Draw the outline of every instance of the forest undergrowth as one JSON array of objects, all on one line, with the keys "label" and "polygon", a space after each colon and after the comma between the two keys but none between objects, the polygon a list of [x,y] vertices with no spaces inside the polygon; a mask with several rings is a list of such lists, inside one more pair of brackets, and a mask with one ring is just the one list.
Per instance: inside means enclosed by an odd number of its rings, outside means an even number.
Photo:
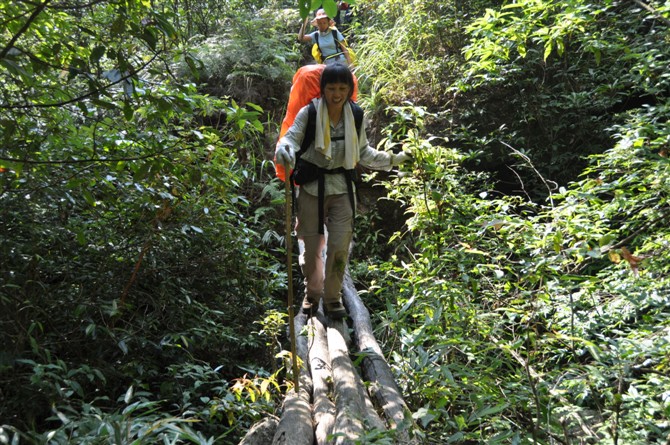
[{"label": "forest undergrowth", "polygon": [[[366,109],[371,140],[379,149],[411,152],[415,159],[391,174],[366,173],[364,187],[383,198],[366,202],[358,217],[351,273],[372,316],[376,333],[417,424],[414,433],[425,444],[666,444],[670,442],[670,225],[668,26],[670,7],[663,2],[579,1],[456,2],[357,0],[347,35],[356,53],[361,105]],[[307,52],[295,41],[301,8],[283,1],[103,2],[92,4],[9,2],[1,3],[0,62],[0,140],[0,444],[151,444],[155,443],[236,444],[254,422],[278,411],[289,384],[282,184],[274,176],[271,156],[293,73]],[[355,443],[392,443],[393,436],[371,433]]]}]

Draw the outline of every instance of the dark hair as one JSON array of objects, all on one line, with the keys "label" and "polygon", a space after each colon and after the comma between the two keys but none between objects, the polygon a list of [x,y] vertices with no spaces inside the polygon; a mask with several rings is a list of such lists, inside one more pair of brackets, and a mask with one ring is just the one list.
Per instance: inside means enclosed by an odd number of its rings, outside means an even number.
[{"label": "dark hair", "polygon": [[341,63],[334,63],[336,64],[327,65],[323,70],[320,80],[320,85],[321,95],[323,95],[327,84],[336,83],[345,83],[350,87],[349,96],[350,100],[354,91],[354,82],[353,75],[350,70],[349,67]]}]

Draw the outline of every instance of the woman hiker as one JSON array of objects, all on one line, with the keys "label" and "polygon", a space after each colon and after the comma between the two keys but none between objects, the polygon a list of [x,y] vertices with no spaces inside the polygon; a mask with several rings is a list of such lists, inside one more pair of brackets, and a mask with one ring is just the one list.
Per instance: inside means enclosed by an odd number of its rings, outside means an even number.
[{"label": "woman hiker", "polygon": [[[275,155],[276,162],[295,167],[292,178],[297,185],[296,212],[297,217],[295,229],[298,237],[304,244],[304,250],[299,260],[305,284],[305,295],[302,305],[303,312],[310,313],[317,310],[320,299],[323,298],[324,311],[330,318],[339,319],[347,315],[340,299],[345,269],[349,260],[349,246],[352,239],[355,208],[353,173],[358,164],[371,169],[389,171],[412,157],[407,153],[394,154],[374,149],[368,144],[365,125],[360,107],[350,100],[354,85],[353,75],[348,67],[342,63],[325,66],[320,79],[321,97],[317,98],[298,112],[292,125],[278,143]],[[322,254],[325,243],[323,225],[328,230],[325,275]],[[300,155],[296,166],[296,155],[299,151]]]},{"label": "woman hiker", "polygon": [[[305,34],[305,29],[309,18],[305,18],[298,35],[299,42],[308,42],[317,43],[321,52],[323,62],[327,65],[337,63],[346,63],[350,65],[352,62],[347,47],[343,44],[344,38],[342,34],[334,27],[335,23],[325,12],[322,8],[316,11],[315,17],[311,22],[312,26],[317,27],[317,30],[309,34]],[[334,37],[337,37],[336,42]]]}]

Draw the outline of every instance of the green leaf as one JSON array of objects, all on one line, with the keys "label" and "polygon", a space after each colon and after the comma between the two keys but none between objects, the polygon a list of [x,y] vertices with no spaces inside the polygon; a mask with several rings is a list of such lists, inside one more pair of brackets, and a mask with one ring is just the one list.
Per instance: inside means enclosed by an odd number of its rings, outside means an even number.
[{"label": "green leaf", "polygon": [[87,242],[84,230],[77,230],[76,235],[77,242],[78,242],[80,246],[84,246],[86,243]]},{"label": "green leaf", "polygon": [[334,0],[323,0],[323,8],[326,13],[329,17],[334,18],[336,15],[338,11],[338,6],[336,1]]},{"label": "green leaf", "polygon": [[130,101],[125,101],[123,107],[123,112],[124,116],[127,121],[132,121],[133,119],[134,113],[134,109]]},{"label": "green leaf", "polygon": [[160,14],[156,14],[154,17],[157,23],[157,28],[162,31],[162,33],[168,37],[173,38],[177,36],[177,32],[173,25],[168,21],[164,15]]},{"label": "green leaf", "polygon": [[124,396],[124,402],[127,404],[129,404],[132,399],[134,390],[133,386],[131,385],[127,390]]},{"label": "green leaf", "polygon": [[16,131],[17,126],[15,121],[7,119],[0,120],[0,125],[2,125],[3,130],[3,136],[6,146],[10,141],[14,135]]},{"label": "green leaf", "polygon": [[118,109],[117,105],[115,103],[96,98],[94,98],[90,101],[95,105],[99,107],[110,110],[114,110]]},{"label": "green leaf", "polygon": [[151,28],[145,28],[143,32],[140,36],[140,38],[146,42],[151,50],[155,51],[156,50],[156,46],[157,40],[156,36]]},{"label": "green leaf", "polygon": [[99,46],[94,47],[92,51],[89,59],[91,64],[95,64],[99,62],[100,58],[104,55],[106,51],[106,47],[102,45],[97,45]]},{"label": "green leaf", "polygon": [[543,60],[546,61],[550,55],[552,51],[552,42],[550,39],[545,45],[544,53],[543,56]]},{"label": "green leaf", "polygon": [[479,421],[483,418],[502,411],[508,407],[509,403],[504,403],[494,406],[487,406],[480,409],[474,412],[469,416],[468,421],[469,424],[474,422]]},{"label": "green leaf", "polygon": [[96,201],[95,199],[89,190],[82,190],[82,195],[87,203],[92,206],[95,206]]},{"label": "green leaf", "polygon": [[9,72],[13,74],[18,75],[22,77],[24,81],[30,81],[30,74],[22,67],[13,61],[6,58],[2,58],[4,59],[0,59],[0,65],[1,65],[8,69]]},{"label": "green leaf", "polygon": [[112,37],[116,37],[121,36],[124,34],[125,30],[125,16],[120,14],[119,14],[112,24],[111,29],[111,33]]},{"label": "green leaf", "polygon": [[312,4],[311,0],[300,0],[299,3],[299,9],[301,18],[304,19],[308,17],[312,9],[310,8],[312,8],[311,4]]},{"label": "green leaf", "polygon": [[200,71],[198,65],[200,65],[196,62],[200,62],[191,54],[187,52],[184,57],[184,59],[188,66],[191,73],[197,81],[200,77]]}]

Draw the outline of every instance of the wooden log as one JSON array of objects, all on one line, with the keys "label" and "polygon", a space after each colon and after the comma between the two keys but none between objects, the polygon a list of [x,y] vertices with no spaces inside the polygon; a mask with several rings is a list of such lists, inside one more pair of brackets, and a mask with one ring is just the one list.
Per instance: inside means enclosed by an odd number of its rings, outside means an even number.
[{"label": "wooden log", "polygon": [[274,445],[314,445],[314,433],[311,412],[311,407],[309,401],[310,394],[301,380],[301,388],[298,394],[292,391],[286,394],[283,404],[283,412],[271,443]]},{"label": "wooden log", "polygon": [[358,350],[364,357],[362,367],[365,378],[370,382],[369,388],[370,394],[375,404],[384,412],[389,428],[398,430],[398,440],[404,444],[419,443],[410,438],[411,429],[415,426],[412,421],[411,414],[396,383],[391,370],[373,333],[369,312],[360,298],[347,269],[343,285],[343,301],[352,319],[353,329]]},{"label": "wooden log", "polygon": [[240,445],[264,445],[271,443],[277,428],[279,421],[277,417],[273,416],[269,416],[258,422],[252,426],[239,444]]},{"label": "wooden log", "polygon": [[[386,430],[386,424],[379,415],[373,404],[363,380],[355,367],[351,361],[348,353],[346,356],[351,367],[352,381],[361,403],[360,408],[365,424],[366,429],[372,428],[382,430]],[[347,346],[347,352],[349,351],[351,339],[346,323],[338,322],[332,322],[331,327],[337,330],[340,334]]]},{"label": "wooden log", "polygon": [[[419,443],[409,439],[409,424],[405,418],[410,413],[401,396],[390,369],[373,334],[368,311],[360,299],[347,270],[343,290],[343,300],[353,324],[355,341],[354,345],[345,321],[325,318],[321,309],[311,319],[301,314],[295,317],[295,332],[303,334],[296,339],[297,353],[302,360],[299,394],[290,391],[285,398],[282,414],[273,437],[272,445],[313,445],[315,440],[317,445],[353,445],[364,433],[367,428],[385,429],[387,424],[398,431],[397,443],[404,445]],[[363,371],[373,390],[370,395],[349,356],[349,351],[351,347],[364,354]],[[386,419],[386,424],[379,415],[375,406],[381,407]],[[303,245],[299,241],[299,251],[303,251]],[[310,407],[309,400],[313,400],[314,405]],[[334,435],[334,440],[327,440]]]},{"label": "wooden log", "polygon": [[[272,445],[314,445],[314,426],[312,418],[311,396],[312,392],[312,381],[308,367],[308,336],[300,335],[307,322],[307,317],[303,314],[297,314],[294,318],[294,326],[296,334],[296,351],[301,360],[299,390],[297,394],[293,388],[285,397],[282,408],[282,414],[272,440]],[[267,442],[261,445],[267,445]]]},{"label": "wooden log", "polygon": [[364,433],[364,424],[363,422],[365,406],[360,396],[355,379],[356,375],[353,364],[349,358],[349,353],[347,345],[342,333],[345,329],[343,321],[332,321],[327,328],[328,349],[330,353],[333,377],[335,403],[337,410],[335,421],[335,431],[338,435],[335,440],[335,445],[350,445]]},{"label": "wooden log", "polygon": [[336,412],[335,405],[330,397],[333,389],[329,350],[326,336],[325,319],[323,314],[320,310],[316,315],[310,318],[308,325],[310,339],[309,354],[309,362],[313,384],[313,411],[315,426],[315,436],[317,445],[328,445],[328,435],[332,434]]},{"label": "wooden log", "polygon": [[367,424],[369,428],[373,428],[379,430],[387,430],[387,426],[385,422],[378,413],[372,401],[367,389],[363,383],[362,377],[358,376],[359,386],[359,390],[364,401],[366,408],[366,415]]},{"label": "wooden log", "polygon": [[310,336],[304,333],[308,321],[308,317],[302,312],[294,316],[294,331],[296,334],[296,349],[300,362],[300,373],[306,373],[309,377],[308,361]]}]

